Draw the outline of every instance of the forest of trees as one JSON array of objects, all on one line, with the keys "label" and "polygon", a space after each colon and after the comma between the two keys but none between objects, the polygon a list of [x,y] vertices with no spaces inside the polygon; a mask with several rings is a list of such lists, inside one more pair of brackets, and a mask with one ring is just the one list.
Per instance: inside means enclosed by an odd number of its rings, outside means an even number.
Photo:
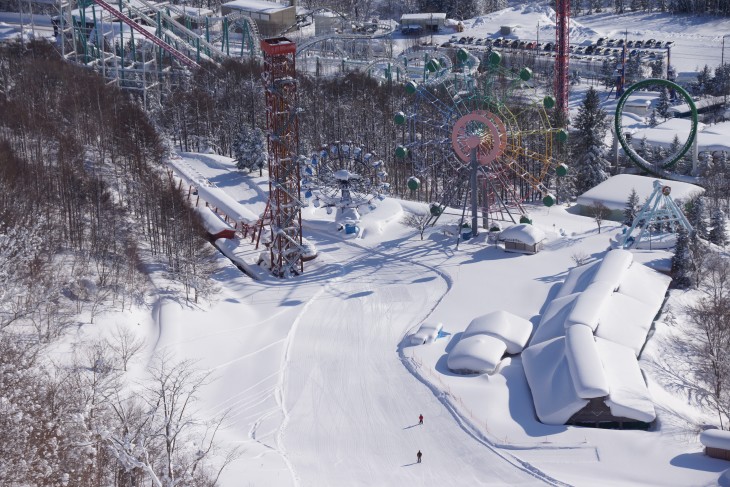
[{"label": "forest of trees", "polygon": [[[167,150],[153,123],[136,102],[89,71],[64,62],[48,43],[32,43],[22,47],[16,43],[0,47],[0,399],[0,484],[8,486],[42,485],[53,486],[213,485],[218,471],[208,466],[214,450],[209,431],[198,431],[191,420],[194,409],[166,411],[160,405],[190,401],[210,378],[195,371],[194,364],[159,357],[153,361],[143,391],[133,390],[125,374],[128,363],[141,353],[143,343],[127,328],[120,328],[110,338],[80,345],[70,362],[54,363],[43,355],[73,325],[81,325],[105,309],[119,309],[143,304],[151,270],[160,268],[169,282],[176,283],[180,300],[205,294],[210,286],[211,251],[198,220],[162,163]],[[185,438],[197,438],[200,451],[189,452]]]}]

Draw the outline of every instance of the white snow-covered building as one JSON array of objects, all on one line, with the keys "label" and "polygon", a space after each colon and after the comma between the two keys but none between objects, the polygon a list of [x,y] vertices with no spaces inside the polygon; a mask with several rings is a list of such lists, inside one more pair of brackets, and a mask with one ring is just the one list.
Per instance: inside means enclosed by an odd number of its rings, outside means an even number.
[{"label": "white snow-covered building", "polygon": [[401,16],[400,23],[402,32],[407,33],[428,32],[437,32],[444,28],[446,20],[446,13],[413,13],[411,14],[404,14]]},{"label": "white snow-covered building", "polygon": [[656,315],[660,311],[671,279],[633,260],[633,254],[624,250],[612,250],[603,260],[575,268],[569,273],[556,297],[548,304],[529,346],[522,354],[522,361],[539,420],[548,424],[567,424],[625,427],[644,427],[656,418],[653,403],[639,366],[638,359]]},{"label": "white snow-covered building", "polygon": [[664,180],[654,177],[626,174],[620,174],[609,178],[603,182],[579,196],[576,201],[581,215],[591,216],[591,209],[596,202],[601,203],[611,211],[610,220],[623,221],[623,213],[632,190],[636,190],[640,204],[650,197],[654,189],[653,182],[658,179],[663,186],[670,186],[672,191],[672,198],[676,200],[687,201],[696,195],[704,193],[704,189],[699,186],[684,182]]},{"label": "white snow-covered building", "polygon": [[503,243],[505,251],[530,254],[534,254],[538,252],[542,249],[545,238],[544,232],[538,228],[530,224],[518,224],[510,227],[502,231],[497,239]]},{"label": "white snow-covered building", "polygon": [[221,9],[222,15],[227,15],[231,13],[240,13],[249,17],[255,21],[258,29],[262,37],[280,36],[282,32],[296,24],[296,7],[294,6],[262,0],[234,0],[221,5]]}]

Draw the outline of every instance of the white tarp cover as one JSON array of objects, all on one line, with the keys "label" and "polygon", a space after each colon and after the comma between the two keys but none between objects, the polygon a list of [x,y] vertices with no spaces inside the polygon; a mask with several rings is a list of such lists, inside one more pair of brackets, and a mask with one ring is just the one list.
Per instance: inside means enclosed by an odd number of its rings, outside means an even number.
[{"label": "white tarp cover", "polygon": [[572,416],[583,408],[589,401],[578,396],[574,387],[567,360],[565,356],[565,337],[560,337],[526,348],[522,354],[522,361],[526,376],[532,395],[537,415],[541,422],[548,424],[562,425],[566,423]]},{"label": "white tarp cover", "polygon": [[609,394],[609,385],[596,345],[592,329],[584,325],[575,325],[566,328],[566,355],[574,387],[579,397],[586,399],[604,397]]},{"label": "white tarp cover", "polygon": [[711,429],[700,432],[700,440],[701,444],[707,447],[728,450],[730,450],[730,431],[715,429]]},{"label": "white tarp cover", "polygon": [[482,334],[492,336],[501,340],[506,344],[507,353],[512,354],[520,353],[524,348],[532,332],[533,327],[530,321],[503,310],[499,310],[474,318],[464,332],[461,339],[471,336]]},{"label": "white tarp cover", "polygon": [[448,368],[453,371],[467,371],[491,374],[495,370],[506,350],[506,345],[502,340],[488,335],[475,335],[467,338],[462,338],[448,354],[447,363]]},{"label": "white tarp cover", "polygon": [[212,235],[215,235],[223,231],[233,229],[228,224],[223,221],[208,207],[203,206],[199,206],[195,208],[195,210],[201,218],[202,224],[206,231]]},{"label": "white tarp cover", "polygon": [[614,293],[611,297],[601,316],[600,323],[596,332],[596,336],[621,344],[632,349],[637,357],[642,348],[653,321],[656,311],[644,303],[633,298],[619,293]]},{"label": "white tarp cover", "polygon": [[649,423],[656,418],[656,414],[651,396],[643,377],[637,360],[631,349],[604,339],[596,338],[596,344],[609,384],[610,393],[608,399],[604,401],[614,416],[632,419]]},{"label": "white tarp cover", "polygon": [[440,323],[423,323],[415,333],[410,336],[410,341],[412,345],[419,345],[432,342],[437,338],[438,334],[442,329],[443,325],[439,322]]},{"label": "white tarp cover", "polygon": [[633,258],[633,254],[626,250],[620,249],[616,249],[607,253],[599,266],[593,279],[594,282],[603,281],[612,283],[612,290],[616,290],[623,281],[626,272],[632,264]]},{"label": "white tarp cover", "polygon": [[499,241],[505,241],[518,242],[530,245],[533,245],[542,241],[545,240],[545,233],[538,228],[530,224],[517,224],[519,225],[514,225],[502,231],[499,237]]},{"label": "white tarp cover", "polygon": [[613,284],[609,282],[592,282],[583,292],[579,293],[574,305],[565,322],[566,328],[575,324],[581,324],[589,326],[594,332],[600,321],[604,310],[613,292]]},{"label": "white tarp cover", "polygon": [[542,316],[539,324],[529,344],[534,345],[560,337],[565,336],[565,324],[567,317],[572,310],[574,304],[580,293],[573,294],[554,299],[550,303]]}]

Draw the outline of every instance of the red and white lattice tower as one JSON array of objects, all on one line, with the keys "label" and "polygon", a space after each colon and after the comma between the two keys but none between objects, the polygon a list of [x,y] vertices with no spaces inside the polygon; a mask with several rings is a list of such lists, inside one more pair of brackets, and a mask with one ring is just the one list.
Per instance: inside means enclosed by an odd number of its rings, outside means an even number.
[{"label": "red and white lattice tower", "polygon": [[296,44],[285,37],[262,39],[261,44],[264,60],[264,71],[262,75],[266,91],[267,135],[269,158],[269,199],[261,224],[263,232],[263,226],[268,225],[270,229],[270,241],[269,248],[272,273],[279,277],[289,277],[299,274],[303,271],[302,250],[300,178],[298,159],[298,101],[295,65]]},{"label": "red and white lattice tower", "polygon": [[569,57],[569,32],[570,10],[570,0],[556,0],[556,46],[557,50],[555,62],[555,92],[557,109],[561,111],[566,121],[568,116]]}]

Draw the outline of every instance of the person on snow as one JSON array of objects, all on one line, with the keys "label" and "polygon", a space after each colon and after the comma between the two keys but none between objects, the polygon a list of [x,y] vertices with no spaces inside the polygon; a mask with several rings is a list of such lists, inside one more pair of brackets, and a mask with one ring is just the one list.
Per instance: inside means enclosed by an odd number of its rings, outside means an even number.
[{"label": "person on snow", "polygon": [[423,416],[421,413],[419,416],[419,425],[422,425],[423,423]]},{"label": "person on snow", "polygon": [[421,463],[422,454],[420,450],[417,453],[417,463]]}]

